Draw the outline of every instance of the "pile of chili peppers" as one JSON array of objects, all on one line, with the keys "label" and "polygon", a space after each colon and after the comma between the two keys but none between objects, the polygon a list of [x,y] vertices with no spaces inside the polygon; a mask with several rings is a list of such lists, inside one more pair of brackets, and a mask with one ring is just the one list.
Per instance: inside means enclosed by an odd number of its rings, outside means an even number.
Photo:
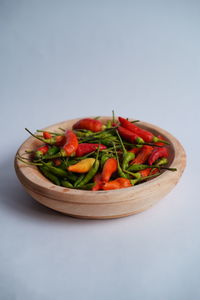
[{"label": "pile of chili peppers", "polygon": [[160,136],[155,136],[149,131],[143,129],[137,124],[138,120],[132,122],[125,118],[120,117],[116,120],[113,112],[113,120],[108,120],[106,124],[102,123],[99,118],[85,118],[80,120],[72,126],[72,129],[67,129],[59,128],[59,132],[53,132],[38,130],[36,135],[27,130],[31,135],[40,140],[44,144],[34,151],[25,151],[30,154],[28,159],[18,154],[18,159],[25,163],[37,166],[44,176],[56,185],[74,189],[90,190],[94,191],[119,189],[133,186],[154,177],[158,176],[163,169],[174,171],[177,169],[167,167],[169,152],[169,143]]}]

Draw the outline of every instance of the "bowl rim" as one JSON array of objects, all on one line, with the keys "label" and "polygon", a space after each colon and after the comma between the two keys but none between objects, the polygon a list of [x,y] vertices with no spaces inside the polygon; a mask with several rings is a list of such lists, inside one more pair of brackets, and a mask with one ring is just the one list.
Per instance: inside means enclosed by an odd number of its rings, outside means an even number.
[{"label": "bowl rim", "polygon": [[[112,195],[115,197],[121,195],[122,192],[127,193],[131,193],[135,192],[137,193],[144,188],[148,188],[151,190],[152,186],[162,185],[167,179],[172,178],[177,182],[181,176],[185,168],[186,164],[186,154],[184,149],[180,142],[169,132],[153,124],[142,121],[139,122],[140,126],[151,130],[156,131],[169,140],[172,148],[174,152],[174,157],[169,167],[177,168],[177,172],[171,172],[167,170],[163,171],[159,176],[135,186],[129,187],[128,188],[105,191],[93,191],[73,189],[55,185],[52,182],[45,178],[35,166],[28,166],[19,161],[16,157],[17,153],[22,153],[28,144],[32,144],[33,145],[35,141],[34,137],[30,137],[25,140],[21,145],[17,151],[15,157],[14,164],[17,176],[26,189],[31,189],[34,193],[35,189],[41,195],[48,195],[49,198],[69,202],[68,195],[76,198],[79,197],[79,200],[75,199],[81,203],[80,198],[81,195],[88,196],[87,203],[98,203],[99,201],[95,201],[95,197],[102,197],[101,202],[105,203],[104,195]],[[66,128],[71,128],[71,125],[76,122],[83,118],[77,118],[73,119],[70,119],[50,125],[41,130],[52,130],[52,128],[57,128],[62,126],[68,124]],[[112,119],[112,117],[108,116],[101,116],[100,120],[104,122],[107,120]],[[130,122],[134,120],[133,118],[129,118]],[[121,202],[119,198],[117,202]]]}]

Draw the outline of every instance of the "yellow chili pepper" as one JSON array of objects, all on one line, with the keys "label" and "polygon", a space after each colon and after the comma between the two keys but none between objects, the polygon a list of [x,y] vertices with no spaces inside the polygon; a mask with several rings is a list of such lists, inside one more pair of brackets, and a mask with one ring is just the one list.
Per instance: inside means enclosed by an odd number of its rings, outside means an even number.
[{"label": "yellow chili pepper", "polygon": [[68,169],[69,171],[79,173],[85,173],[89,171],[92,167],[95,161],[95,159],[93,158],[87,158],[82,160],[76,164],[69,166]]}]

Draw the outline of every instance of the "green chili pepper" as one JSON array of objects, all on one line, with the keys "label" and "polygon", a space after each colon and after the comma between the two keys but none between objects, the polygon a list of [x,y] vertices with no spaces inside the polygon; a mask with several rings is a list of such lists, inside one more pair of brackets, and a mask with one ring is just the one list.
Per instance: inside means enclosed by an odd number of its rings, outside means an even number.
[{"label": "green chili pepper", "polygon": [[74,187],[77,187],[83,179],[85,176],[84,174],[81,174],[74,184]]},{"label": "green chili pepper", "polygon": [[167,164],[168,163],[168,159],[166,158],[162,158],[158,159],[157,161],[155,161],[154,165],[158,166]]},{"label": "green chili pepper", "polygon": [[60,150],[60,148],[56,146],[52,146],[47,152],[47,157],[48,155],[51,156],[57,154]]},{"label": "green chili pepper", "polygon": [[129,179],[131,177],[129,175],[124,173],[121,167],[119,162],[119,158],[117,153],[115,143],[113,143],[114,148],[117,161],[118,169],[118,173],[120,177],[127,178]]},{"label": "green chili pepper", "polygon": [[73,185],[69,182],[65,180],[61,180],[61,185],[68,188],[73,188]]},{"label": "green chili pepper", "polygon": [[140,171],[146,169],[150,167],[149,165],[141,164],[132,164],[127,170],[131,172],[138,171]]},{"label": "green chili pepper", "polygon": [[46,163],[43,163],[43,165],[47,167],[51,173],[57,176],[61,177],[66,178],[68,174],[67,171],[64,170],[56,167],[54,167]]},{"label": "green chili pepper", "polygon": [[69,171],[67,171],[67,178],[74,183],[75,182],[76,182],[78,178],[77,175],[76,175],[73,173]]},{"label": "green chili pepper", "polygon": [[50,172],[49,173],[49,168],[48,168],[44,166],[40,166],[39,168],[40,170],[46,178],[47,178],[55,184],[60,186],[60,182],[58,178],[53,174]]},{"label": "green chili pepper", "polygon": [[112,124],[111,120],[108,120],[106,124],[106,128],[111,128],[112,126]]},{"label": "green chili pepper", "polygon": [[99,153],[99,151],[100,147],[98,147],[96,158],[94,163],[92,167],[89,171],[85,176],[81,182],[77,185],[78,188],[83,186],[85,185],[94,177],[98,170],[100,164],[98,159]]},{"label": "green chili pepper", "polygon": [[116,132],[118,136],[118,138],[120,142],[123,153],[122,169],[123,170],[127,169],[130,161],[134,159],[135,158],[135,154],[132,152],[128,152],[125,147],[122,140],[120,135],[119,134],[117,130],[116,131]]},{"label": "green chili pepper", "polygon": [[96,183],[89,183],[80,187],[76,187],[79,189],[84,190],[92,190],[92,189],[95,184]]}]

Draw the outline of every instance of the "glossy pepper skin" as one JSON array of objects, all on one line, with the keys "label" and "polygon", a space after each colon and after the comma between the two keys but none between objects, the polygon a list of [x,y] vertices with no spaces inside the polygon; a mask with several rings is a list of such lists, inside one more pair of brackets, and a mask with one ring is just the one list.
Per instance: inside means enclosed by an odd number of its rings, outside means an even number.
[{"label": "glossy pepper skin", "polygon": [[64,156],[68,156],[75,155],[75,153],[78,147],[78,141],[77,137],[73,131],[71,130],[67,130],[65,135],[66,137],[66,143],[63,147],[61,151]]},{"label": "glossy pepper skin", "polygon": [[107,148],[105,145],[102,144],[98,145],[100,144],[88,143],[83,143],[79,144],[77,149],[76,152],[76,156],[79,157],[83,156],[91,152],[95,151],[98,147],[99,146],[101,151],[102,150],[103,150]]},{"label": "glossy pepper skin", "polygon": [[97,132],[102,131],[103,127],[103,125],[101,121],[90,118],[86,118],[82,119],[77,122],[73,125],[73,129],[84,129],[89,130],[93,132]]},{"label": "glossy pepper skin", "polygon": [[85,173],[89,171],[92,167],[95,161],[95,159],[93,158],[87,158],[85,159],[84,159],[80,161],[76,164],[72,165],[68,167],[68,171],[74,172],[77,173]]},{"label": "glossy pepper skin", "polygon": [[94,177],[94,184],[92,188],[92,191],[97,191],[101,189],[102,188],[102,184],[101,173],[97,173]]},{"label": "glossy pepper skin", "polygon": [[43,134],[44,139],[51,139],[52,138],[52,134],[48,133],[50,132],[44,131]]},{"label": "glossy pepper skin", "polygon": [[157,137],[156,137],[150,132],[141,128],[140,128],[133,123],[132,123],[126,119],[125,119],[121,117],[118,118],[121,125],[123,127],[138,135],[140,137],[146,142],[158,142],[161,140]]},{"label": "glossy pepper skin", "polygon": [[114,158],[108,158],[105,163],[103,167],[103,169],[101,179],[104,182],[108,182],[110,179],[113,173],[117,171],[118,167],[117,160]]},{"label": "glossy pepper skin", "polygon": [[169,154],[168,151],[169,150],[165,147],[161,147],[159,148],[155,148],[152,152],[148,159],[149,166],[150,165],[152,165],[157,159],[162,158],[167,158]]},{"label": "glossy pepper skin", "polygon": [[119,126],[118,129],[118,131],[121,137],[122,137],[126,140],[131,143],[136,143],[140,144],[144,143],[144,140],[137,134],[121,126]]},{"label": "glossy pepper skin", "polygon": [[109,190],[118,189],[125,188],[133,186],[132,185],[129,179],[118,177],[120,178],[115,179],[115,180],[104,183],[102,187],[103,190]]},{"label": "glossy pepper skin", "polygon": [[49,148],[49,146],[48,145],[44,145],[44,146],[39,147],[35,153],[35,158],[40,158],[48,152]]},{"label": "glossy pepper skin", "polygon": [[60,136],[56,136],[55,139],[55,144],[56,146],[60,146],[60,147],[65,145],[66,141],[66,136],[62,135]]},{"label": "glossy pepper skin", "polygon": [[144,145],[141,149],[140,151],[135,158],[131,163],[132,164],[144,164],[146,162],[153,150],[153,147],[146,145]]}]

